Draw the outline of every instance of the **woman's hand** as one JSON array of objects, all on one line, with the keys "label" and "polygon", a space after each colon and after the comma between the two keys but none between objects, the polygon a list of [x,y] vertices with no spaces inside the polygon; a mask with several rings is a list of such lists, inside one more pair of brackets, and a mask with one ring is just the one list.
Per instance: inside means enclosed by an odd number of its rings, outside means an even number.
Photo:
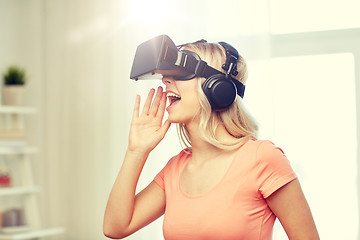
[{"label": "woman's hand", "polygon": [[148,95],[142,111],[139,116],[140,100],[140,96],[137,94],[134,108],[130,131],[129,140],[128,150],[134,152],[150,153],[151,149],[152,151],[164,137],[170,126],[170,122],[166,120],[164,124],[162,124],[163,117],[165,112],[166,102],[166,95],[163,91],[163,87],[159,87],[156,93],[154,100],[152,101],[155,93],[155,89],[151,89]]},{"label": "woman's hand", "polygon": [[144,190],[135,197],[137,184],[144,164],[150,152],[164,137],[170,125],[167,120],[163,125],[162,122],[166,105],[166,96],[161,87],[159,87],[154,99],[155,90],[151,89],[146,100],[141,114],[139,116],[140,98],[139,94],[136,98],[131,125],[128,148],[123,163],[110,194],[105,212],[103,228],[104,234],[109,237],[114,239],[123,238],[131,234],[156,219],[164,213],[165,205],[165,197],[164,192],[154,181]]}]

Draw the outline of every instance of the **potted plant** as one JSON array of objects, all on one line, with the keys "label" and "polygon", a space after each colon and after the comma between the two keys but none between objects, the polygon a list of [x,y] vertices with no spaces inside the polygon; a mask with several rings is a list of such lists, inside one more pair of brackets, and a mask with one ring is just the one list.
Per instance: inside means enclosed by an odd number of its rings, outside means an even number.
[{"label": "potted plant", "polygon": [[3,74],[2,100],[2,104],[5,105],[23,105],[24,93],[24,88],[26,80],[26,77],[25,70],[17,66],[13,65],[13,66],[8,67],[7,71]]}]

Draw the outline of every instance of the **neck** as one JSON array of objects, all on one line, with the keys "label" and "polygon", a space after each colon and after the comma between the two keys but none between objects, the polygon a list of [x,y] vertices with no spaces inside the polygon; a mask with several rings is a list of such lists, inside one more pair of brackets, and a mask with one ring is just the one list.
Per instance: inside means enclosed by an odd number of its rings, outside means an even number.
[{"label": "neck", "polygon": [[[194,122],[191,123],[186,125],[187,130],[188,130],[192,148],[192,158],[197,160],[195,161],[205,161],[206,159],[210,159],[220,155],[228,151],[219,148],[202,139],[199,130],[199,124]],[[220,124],[217,128],[215,134],[217,139],[218,139],[223,142],[230,142],[234,141],[234,137],[231,136],[227,131],[224,126]]]}]

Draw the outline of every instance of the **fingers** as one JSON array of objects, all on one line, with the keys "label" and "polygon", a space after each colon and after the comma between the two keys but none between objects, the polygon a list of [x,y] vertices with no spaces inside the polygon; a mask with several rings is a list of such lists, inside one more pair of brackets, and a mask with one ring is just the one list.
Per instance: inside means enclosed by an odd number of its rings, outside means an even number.
[{"label": "fingers", "polygon": [[168,130],[171,124],[168,120],[166,120],[160,130],[160,131],[162,135],[162,137],[164,137]]},{"label": "fingers", "polygon": [[145,102],[144,107],[143,105],[142,115],[148,115],[149,113],[149,111],[151,104],[152,99],[154,95],[155,91],[154,89],[151,89],[149,93]]},{"label": "fingers", "polygon": [[155,98],[151,106],[149,113],[149,115],[154,116],[156,115],[159,109],[160,102],[161,104],[162,102],[164,93],[163,95],[163,89],[162,87],[158,87],[155,97]]},{"label": "fingers", "polygon": [[162,119],[162,118],[164,115],[166,104],[166,93],[163,93],[161,98],[157,113],[156,112],[156,117],[158,117]]},{"label": "fingers", "polygon": [[159,109],[159,105],[161,104],[164,99],[163,98],[163,89],[162,87],[158,87],[154,100],[153,99],[155,93],[155,89],[151,89],[148,95],[142,111],[142,115],[147,115],[156,116],[157,113]]},{"label": "fingers", "polygon": [[140,117],[139,116],[140,100],[140,95],[137,95],[135,101],[133,112],[133,119],[136,118]]},{"label": "fingers", "polygon": [[[155,94],[155,90],[153,89],[150,90],[147,97],[142,110],[141,115],[148,116],[150,116],[162,119],[164,115],[166,106],[166,95],[162,87],[158,87],[156,94],[156,96]],[[133,113],[133,119],[135,118],[139,118],[140,101],[140,97],[138,94],[136,97]],[[154,100],[153,101],[154,94],[155,95]]]}]

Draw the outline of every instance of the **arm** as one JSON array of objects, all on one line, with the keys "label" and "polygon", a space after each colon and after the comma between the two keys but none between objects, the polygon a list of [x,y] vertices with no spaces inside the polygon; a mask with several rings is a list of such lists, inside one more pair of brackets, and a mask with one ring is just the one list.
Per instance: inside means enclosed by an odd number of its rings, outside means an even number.
[{"label": "arm", "polygon": [[281,188],[276,191],[266,199],[267,203],[272,211],[277,216],[288,236],[290,240],[316,240],[320,239],[312,216],[311,212],[301,188],[299,181],[295,179]]},{"label": "arm", "polygon": [[154,220],[163,214],[165,205],[165,198],[163,190],[154,182],[153,182],[141,192],[135,196],[136,187],[143,167],[151,150],[155,148],[165,135],[170,125],[167,121],[162,125],[166,102],[166,97],[161,88],[159,88],[152,104],[151,103],[155,90],[151,90],[144,105],[141,115],[139,115],[140,97],[137,95],[131,124],[128,149],[125,155],[124,161],[111,191],[106,208],[103,225],[103,230],[105,235],[111,238],[122,238],[131,234]]}]

